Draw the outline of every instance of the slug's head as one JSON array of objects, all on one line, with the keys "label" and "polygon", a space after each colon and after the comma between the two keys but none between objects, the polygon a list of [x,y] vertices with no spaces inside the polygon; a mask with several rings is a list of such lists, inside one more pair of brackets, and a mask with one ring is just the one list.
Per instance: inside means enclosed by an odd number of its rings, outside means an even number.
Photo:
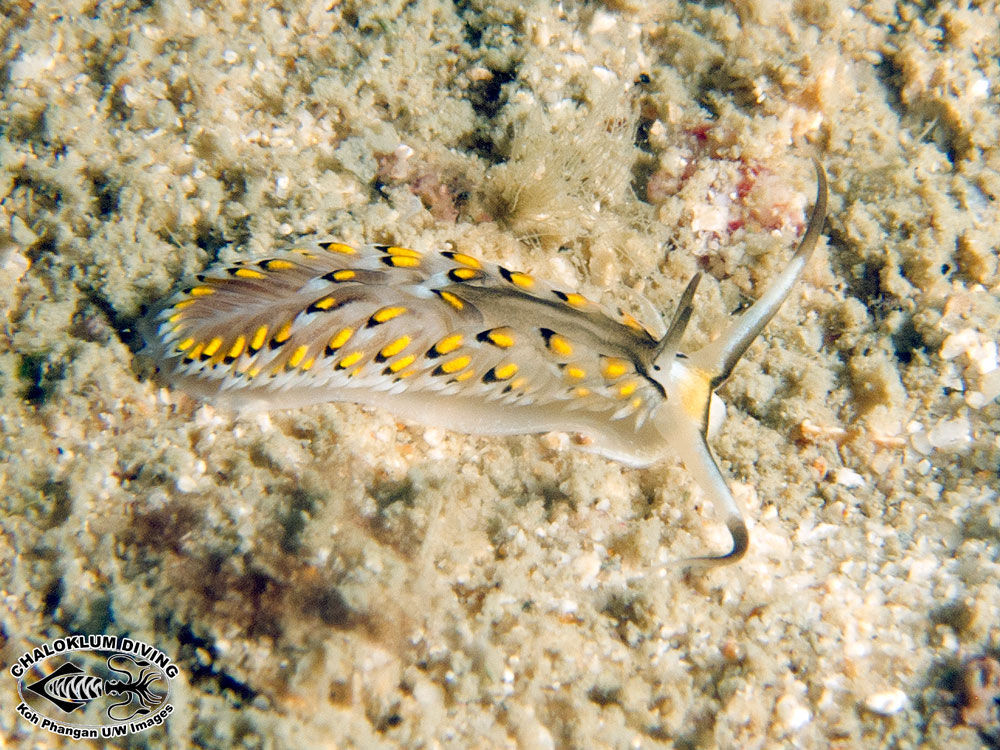
[{"label": "slug's head", "polygon": [[667,332],[659,342],[650,369],[650,375],[663,389],[667,401],[684,414],[686,419],[699,427],[703,434],[713,434],[720,421],[719,414],[724,415],[724,403],[713,393],[719,383],[715,382],[714,373],[699,366],[686,355],[679,352],[678,348],[693,310],[693,298],[701,278],[698,272],[690,281],[679,302]]},{"label": "slug's head", "polygon": [[682,561],[687,566],[712,566],[734,562],[745,553],[748,543],[747,530],[740,512],[710,451],[706,439],[723,410],[712,405],[722,403],[713,393],[728,377],[749,346],[776,313],[804,268],[819,238],[826,212],[827,186],[825,172],[817,162],[817,196],[807,229],[791,261],[755,303],[732,323],[717,339],[689,356],[681,355],[678,349],[693,308],[692,302],[701,274],[694,276],[682,295],[670,325],[651,358],[650,373],[663,389],[666,399],[653,416],[654,422],[665,441],[679,456],[710,498],[733,536],[733,549],[727,554],[716,557],[701,557]]},{"label": "slug's head", "polygon": [[725,417],[726,411],[726,404],[715,392],[711,373],[706,372],[693,365],[689,357],[677,352],[671,360],[655,363],[651,373],[653,379],[661,385],[669,400],[676,404],[686,417],[711,439],[716,435]]}]

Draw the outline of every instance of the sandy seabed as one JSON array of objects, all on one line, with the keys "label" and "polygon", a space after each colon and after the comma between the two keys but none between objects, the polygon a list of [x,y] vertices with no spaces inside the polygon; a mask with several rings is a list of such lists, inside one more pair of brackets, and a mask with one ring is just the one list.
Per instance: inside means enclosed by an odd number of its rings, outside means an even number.
[{"label": "sandy seabed", "polygon": [[[1000,14],[994,4],[837,3],[515,2],[86,3],[9,2],[3,16],[0,118],[0,594],[0,729],[5,747],[76,746],[20,719],[10,665],[30,646],[71,633],[113,633],[155,645],[179,665],[168,723],[118,744],[182,747],[722,747],[1000,747],[1000,677],[976,679],[1000,653],[1000,410],[998,242],[1000,235]],[[729,543],[680,464],[633,470],[576,449],[572,435],[483,438],[404,424],[385,412],[338,404],[239,417],[197,402],[156,379],[133,330],[144,309],[212,262],[257,258],[310,234],[433,250],[451,247],[553,280],[658,327],[694,271],[706,270],[686,346],[703,345],[781,269],[802,229],[813,194],[813,153],[832,178],[826,238],[788,302],[721,391],[730,411],[713,447],[751,526],[751,551],[737,566],[681,577],[669,562]]]}]

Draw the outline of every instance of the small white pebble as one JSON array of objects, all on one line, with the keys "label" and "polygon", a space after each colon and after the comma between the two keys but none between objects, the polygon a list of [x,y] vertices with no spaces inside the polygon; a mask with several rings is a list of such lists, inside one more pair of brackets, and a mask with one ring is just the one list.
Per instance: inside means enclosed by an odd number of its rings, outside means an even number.
[{"label": "small white pebble", "polygon": [[955,654],[959,651],[960,645],[958,638],[953,631],[949,629],[940,633],[941,640],[940,645],[941,649]]},{"label": "small white pebble", "polygon": [[706,203],[691,207],[691,213],[690,230],[696,233],[707,232],[721,234],[731,219],[728,207]]},{"label": "small white pebble", "polygon": [[169,496],[161,489],[155,489],[146,498],[145,504],[147,508],[154,509],[160,509],[166,506],[169,502]]},{"label": "small white pebble", "polygon": [[228,49],[223,52],[222,57],[225,62],[229,64],[233,64],[237,62],[239,58],[238,54],[234,50]]},{"label": "small white pebble", "polygon": [[179,492],[187,494],[187,493],[191,493],[197,490],[197,481],[192,477],[188,475],[180,476],[176,481],[176,487]]},{"label": "small white pebble", "polygon": [[30,259],[20,253],[13,246],[0,250],[0,280],[12,284],[19,282],[24,276],[31,265]]},{"label": "small white pebble", "polygon": [[948,336],[942,345],[939,353],[942,359],[950,360],[964,354],[980,373],[988,373],[1000,368],[1000,359],[998,359],[998,347],[996,342],[988,339],[976,330],[966,328]]},{"label": "small white pebble", "polygon": [[9,67],[9,75],[12,82],[17,88],[25,87],[40,78],[42,73],[49,71],[55,67],[56,61],[47,49],[34,53],[28,53],[22,52]]},{"label": "small white pebble", "polygon": [[290,183],[290,179],[288,175],[280,174],[275,177],[275,187],[274,194],[276,198],[282,199],[287,197]]},{"label": "small white pebble", "polygon": [[226,421],[210,404],[206,404],[199,407],[193,415],[193,421],[196,426],[200,428],[213,428],[221,425]]},{"label": "small white pebble", "polygon": [[779,723],[784,730],[791,732],[798,731],[811,721],[812,715],[810,711],[800,703],[798,699],[791,695],[783,695],[776,703],[775,710]]},{"label": "small white pebble", "polygon": [[966,401],[972,408],[981,408],[985,406],[1000,397],[1000,369],[988,373],[980,378],[978,390],[968,392],[966,395]]},{"label": "small white pebble", "polygon": [[874,713],[883,716],[890,716],[899,712],[905,707],[907,700],[905,693],[898,689],[890,689],[890,690],[874,693],[866,697],[864,703],[865,708]]},{"label": "small white pebble", "polygon": [[982,76],[978,76],[969,87],[969,94],[974,99],[985,99],[988,95],[990,86],[988,79]]},{"label": "small white pebble", "polygon": [[618,79],[614,72],[602,66],[594,66],[593,71],[597,78],[603,83],[607,84],[615,82]]},{"label": "small white pebble", "polygon": [[273,424],[269,415],[263,412],[260,412],[253,415],[253,420],[255,423],[258,430],[263,433],[267,433],[273,431]]},{"label": "small white pebble", "polygon": [[939,351],[939,356],[943,359],[948,360],[953,359],[960,355],[969,347],[975,344],[977,339],[976,332],[971,329],[967,328],[947,336]]},{"label": "small white pebble", "polygon": [[953,420],[943,420],[928,432],[928,441],[935,449],[958,450],[968,445],[971,441],[971,428],[967,419],[961,418]]},{"label": "small white pebble", "polygon": [[594,14],[589,30],[591,34],[595,34],[607,32],[613,30],[617,24],[617,16],[607,12],[600,11]]},{"label": "small white pebble", "polygon": [[493,73],[486,68],[481,66],[476,66],[467,71],[466,75],[471,80],[476,82],[490,80],[493,78]]},{"label": "small white pebble", "polygon": [[846,467],[841,467],[835,471],[835,479],[836,483],[848,488],[858,488],[865,486],[865,480],[860,474]]},{"label": "small white pebble", "polygon": [[975,349],[969,353],[970,358],[980,373],[987,374],[1000,369],[1000,353],[997,342],[993,341],[984,341]]},{"label": "small white pebble", "polygon": [[21,217],[15,214],[11,217],[10,224],[11,237],[20,245],[27,246],[34,244],[38,238],[36,234],[31,230]]},{"label": "small white pebble", "polygon": [[928,438],[927,433],[922,430],[911,434],[911,443],[914,449],[920,454],[925,456],[931,453],[933,449],[933,447]]},{"label": "small white pebble", "polygon": [[559,451],[569,450],[569,436],[564,432],[546,432],[541,438],[542,443],[550,450]]},{"label": "small white pebble", "polygon": [[423,436],[425,442],[432,447],[437,447],[441,445],[445,438],[444,432],[438,428],[430,427],[425,429]]}]

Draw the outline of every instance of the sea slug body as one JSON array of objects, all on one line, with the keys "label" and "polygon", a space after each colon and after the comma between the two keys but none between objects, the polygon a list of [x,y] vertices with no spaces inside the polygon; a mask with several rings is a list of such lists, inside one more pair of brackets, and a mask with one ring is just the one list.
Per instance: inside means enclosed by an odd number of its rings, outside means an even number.
[{"label": "sea slug body", "polygon": [[806,231],[793,258],[762,296],[712,343],[686,356],[678,348],[691,312],[699,275],[694,277],[681,298],[665,337],[657,340],[632,319],[618,320],[578,293],[558,289],[540,279],[457,252],[422,253],[405,247],[378,245],[357,248],[336,241],[301,245],[279,256],[209,269],[154,310],[145,323],[148,350],[166,381],[196,396],[236,410],[284,408],[332,400],[377,406],[419,423],[487,435],[564,431],[584,434],[590,449],[632,466],[645,466],[670,456],[679,457],[710,497],[733,536],[733,549],[723,556],[688,559],[684,564],[704,566],[737,561],[749,545],[745,523],[706,442],[711,397],[787,296],[817,244],[826,212],[826,175],[817,164],[818,186],[816,202]]}]

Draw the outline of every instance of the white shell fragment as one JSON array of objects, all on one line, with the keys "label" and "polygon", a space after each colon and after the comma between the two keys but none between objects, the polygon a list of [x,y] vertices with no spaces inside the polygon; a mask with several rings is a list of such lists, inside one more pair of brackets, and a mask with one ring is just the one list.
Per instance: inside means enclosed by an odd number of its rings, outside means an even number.
[{"label": "white shell fragment", "polygon": [[890,716],[900,712],[907,704],[907,696],[902,690],[896,689],[891,689],[871,694],[865,698],[864,705],[866,709],[873,713],[883,716]]}]

